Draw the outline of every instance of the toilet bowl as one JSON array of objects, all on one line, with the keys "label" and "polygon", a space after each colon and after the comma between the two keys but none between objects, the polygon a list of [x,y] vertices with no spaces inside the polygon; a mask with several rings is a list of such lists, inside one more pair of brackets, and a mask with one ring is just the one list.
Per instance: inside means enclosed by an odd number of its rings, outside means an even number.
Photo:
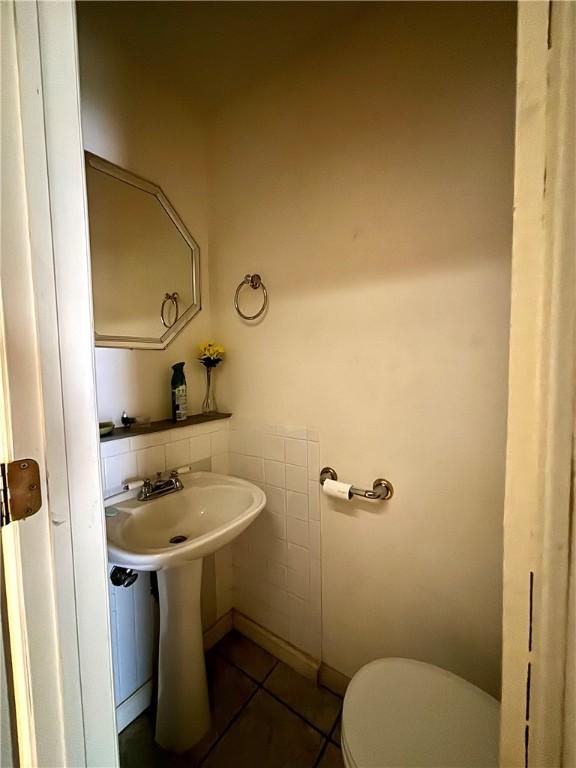
[{"label": "toilet bowl", "polygon": [[352,679],[345,695],[342,718],[342,752],[346,768],[486,768],[496,768],[498,763],[499,721],[500,705],[494,698],[467,681],[439,667],[409,659],[391,658],[375,661],[363,667]]}]

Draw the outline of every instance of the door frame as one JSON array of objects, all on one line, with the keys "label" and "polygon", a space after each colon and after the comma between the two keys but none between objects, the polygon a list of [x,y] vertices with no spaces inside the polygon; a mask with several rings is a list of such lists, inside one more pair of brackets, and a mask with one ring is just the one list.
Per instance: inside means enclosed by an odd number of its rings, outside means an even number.
[{"label": "door frame", "polygon": [[[574,44],[567,27],[574,14],[574,3],[520,0],[519,7],[514,242],[513,251],[509,410],[505,513],[503,688],[501,736],[501,765],[562,765],[564,691],[568,608],[570,489],[573,434],[575,282],[569,206],[561,205],[569,185],[564,173],[568,117],[561,107]],[[118,760],[115,728],[106,575],[106,551],[96,410],[90,274],[79,98],[75,10],[73,2],[16,2],[16,27],[33,280],[46,434],[45,448],[54,560],[56,636],[61,646],[62,726],[69,765],[116,765]],[[23,622],[31,637],[39,628],[28,611]],[[527,664],[531,664],[530,711],[526,718]],[[527,751],[524,744],[527,724],[531,735]],[[30,553],[22,547],[23,569]]]},{"label": "door frame", "polygon": [[573,666],[574,650],[567,644],[569,619],[574,617],[574,605],[567,602],[571,553],[570,534],[573,523],[573,463],[576,338],[574,328],[576,302],[574,160],[574,73],[576,6],[573,2],[521,1],[518,6],[517,81],[515,164],[515,183],[507,456],[504,527],[503,682],[500,761],[504,767],[575,765],[563,759],[565,736],[570,739],[570,729],[564,727],[566,665]]},{"label": "door frame", "polygon": [[[18,549],[8,571],[13,574],[32,572],[39,566],[36,557],[40,553],[52,570],[46,579],[53,593],[43,599],[37,583],[19,593],[20,623],[28,638],[29,666],[25,680],[33,708],[32,735],[18,730],[19,752],[23,757],[27,742],[35,741],[36,754],[21,761],[24,765],[116,766],[118,761],[108,609],[107,554],[100,469],[99,436],[95,391],[94,351],[83,148],[81,132],[75,6],[71,0],[56,2],[8,0],[14,19],[28,239],[27,265],[4,263],[3,280],[27,272],[32,288],[26,307],[32,316],[6,336],[9,371],[30,347],[29,371],[38,377],[39,411],[34,414],[40,442],[28,455],[42,463],[45,504],[36,517],[5,529],[9,537],[32,536],[35,528],[42,524],[44,537]],[[35,658],[32,652],[37,647],[40,654],[53,643],[57,661],[51,681],[42,672],[46,659]],[[13,326],[24,299],[21,291],[12,291],[11,307],[3,309]],[[24,419],[19,409],[12,423],[12,434],[18,433]],[[51,610],[52,623],[39,620],[39,609]],[[38,718],[50,718],[50,728],[40,728]],[[9,399],[13,411],[17,390],[12,386]],[[24,328],[31,338],[25,346]],[[17,373],[25,378],[21,363]],[[10,632],[18,627],[11,621]]]}]

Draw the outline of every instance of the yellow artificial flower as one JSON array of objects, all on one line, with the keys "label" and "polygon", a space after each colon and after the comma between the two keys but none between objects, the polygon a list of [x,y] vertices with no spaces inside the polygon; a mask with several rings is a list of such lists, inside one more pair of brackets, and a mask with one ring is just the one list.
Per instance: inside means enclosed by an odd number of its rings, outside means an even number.
[{"label": "yellow artificial flower", "polygon": [[201,343],[198,348],[200,360],[207,359],[217,361],[219,361],[223,359],[225,352],[223,345],[212,341]]}]

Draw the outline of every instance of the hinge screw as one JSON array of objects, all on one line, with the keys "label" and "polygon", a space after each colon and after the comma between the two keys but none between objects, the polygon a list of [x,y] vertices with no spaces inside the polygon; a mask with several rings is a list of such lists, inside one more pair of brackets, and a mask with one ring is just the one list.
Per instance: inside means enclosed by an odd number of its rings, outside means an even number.
[{"label": "hinge screw", "polygon": [[29,465],[28,464],[27,462],[22,462],[21,464],[20,462],[20,467],[22,470],[27,469]]},{"label": "hinge screw", "polygon": [[36,483],[33,483],[29,485],[29,489],[30,491],[34,491],[37,490],[38,486]]}]

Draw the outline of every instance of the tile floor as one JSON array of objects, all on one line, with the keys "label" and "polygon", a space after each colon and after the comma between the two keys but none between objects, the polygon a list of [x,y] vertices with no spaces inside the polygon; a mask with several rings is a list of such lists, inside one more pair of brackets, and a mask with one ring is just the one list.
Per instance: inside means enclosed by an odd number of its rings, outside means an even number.
[{"label": "tile floor", "polygon": [[119,735],[121,768],[258,768],[344,768],[339,744],[341,699],[326,689],[317,686],[238,633],[233,631],[220,641],[206,656],[212,713],[212,729],[194,749],[184,755],[174,755],[159,748],[154,741],[153,713],[148,709]]}]

